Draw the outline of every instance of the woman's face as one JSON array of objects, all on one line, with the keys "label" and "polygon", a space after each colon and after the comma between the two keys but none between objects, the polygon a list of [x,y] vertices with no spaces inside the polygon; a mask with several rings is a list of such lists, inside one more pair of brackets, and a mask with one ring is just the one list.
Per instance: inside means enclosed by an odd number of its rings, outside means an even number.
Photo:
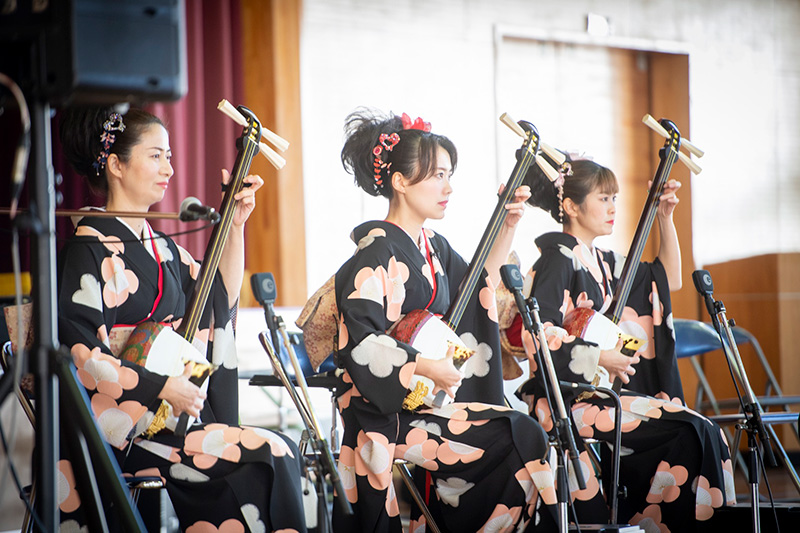
[{"label": "woman's face", "polygon": [[406,187],[405,197],[408,205],[421,219],[443,219],[452,189],[450,182],[452,171],[450,156],[444,148],[438,146],[436,167],[433,174],[414,184]]},{"label": "woman's face", "polygon": [[608,235],[612,234],[616,213],[616,194],[601,191],[597,188],[587,195],[582,204],[578,206],[576,217],[572,217],[570,230],[589,243],[598,236]]},{"label": "woman's face", "polygon": [[114,195],[116,203],[123,201],[133,207],[148,209],[152,205],[162,200],[167,189],[169,181],[174,172],[170,161],[172,156],[169,144],[169,136],[165,128],[158,124],[153,124],[144,131],[139,143],[133,146],[129,161],[125,162],[120,161],[121,177],[118,181],[119,185]]}]

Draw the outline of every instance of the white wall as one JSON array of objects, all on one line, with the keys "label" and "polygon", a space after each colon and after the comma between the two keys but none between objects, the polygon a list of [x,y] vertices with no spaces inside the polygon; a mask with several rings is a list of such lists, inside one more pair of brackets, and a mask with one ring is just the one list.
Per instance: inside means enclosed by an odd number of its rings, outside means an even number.
[{"label": "white wall", "polygon": [[[354,186],[339,162],[343,120],[356,107],[365,105],[421,117],[433,124],[434,131],[449,136],[459,149],[459,166],[454,178],[453,200],[443,221],[432,223],[469,260],[495,204],[496,187],[507,180],[514,156],[506,149],[498,150],[511,134],[497,126],[494,29],[499,25],[572,36],[584,36],[587,12],[609,17],[612,39],[634,40],[657,50],[676,46],[690,52],[691,140],[706,151],[702,174],[693,180],[694,236],[696,266],[765,253],[800,251],[800,185],[796,145],[800,139],[800,38],[795,30],[800,24],[800,2],[793,0],[612,0],[604,1],[558,0],[304,0],[301,68],[308,272],[309,293],[314,291],[354,250],[347,236],[355,224],[386,215],[386,200],[371,198]],[[521,231],[539,233],[555,227],[545,214],[531,210]],[[533,118],[509,109],[516,118]]]}]

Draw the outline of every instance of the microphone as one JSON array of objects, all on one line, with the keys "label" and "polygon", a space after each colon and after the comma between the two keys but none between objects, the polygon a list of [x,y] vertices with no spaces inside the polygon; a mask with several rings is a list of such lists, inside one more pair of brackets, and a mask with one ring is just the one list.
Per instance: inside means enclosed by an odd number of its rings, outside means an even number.
[{"label": "microphone", "polygon": [[500,267],[500,274],[504,285],[513,293],[517,307],[520,311],[520,314],[524,327],[532,329],[532,322],[529,313],[525,312],[528,308],[522,293],[524,283],[522,275],[518,267],[513,264],[505,264]]},{"label": "microphone", "polygon": [[261,306],[272,304],[275,302],[277,295],[276,285],[273,274],[269,272],[257,273],[251,275],[251,286],[254,296]]},{"label": "microphone", "polygon": [[713,296],[713,281],[710,274],[707,270],[697,270],[692,273],[692,278],[696,289],[699,294],[704,297],[705,303],[709,314],[712,318],[716,316],[715,303]]},{"label": "microphone", "polygon": [[183,200],[180,207],[179,219],[183,222],[201,220],[207,220],[213,224],[220,222],[220,215],[213,207],[207,206],[202,204],[199,199],[190,196]]},{"label": "microphone", "polygon": [[257,301],[264,309],[266,323],[271,335],[271,341],[276,354],[281,358],[281,343],[279,329],[280,329],[279,318],[274,311],[273,305],[277,297],[277,286],[272,272],[253,273],[250,278],[252,292]]}]

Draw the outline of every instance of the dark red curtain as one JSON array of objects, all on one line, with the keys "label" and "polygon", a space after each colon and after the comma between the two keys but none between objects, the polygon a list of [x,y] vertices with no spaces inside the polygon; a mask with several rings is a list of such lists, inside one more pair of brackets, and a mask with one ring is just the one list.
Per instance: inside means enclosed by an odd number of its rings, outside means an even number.
[{"label": "dark red curtain", "polygon": [[[177,211],[183,199],[194,195],[205,204],[218,208],[221,202],[221,168],[232,169],[237,153],[235,142],[242,129],[216,108],[223,97],[235,105],[242,103],[242,49],[238,0],[216,0],[218,1],[186,2],[188,89],[187,95],[176,103],[161,103],[149,106],[149,110],[166,121],[169,130],[175,173],[164,200],[152,209],[160,211]],[[202,257],[211,230],[178,236],[175,240],[197,257]],[[195,227],[199,224],[167,220],[151,221],[156,228],[171,234]]]}]

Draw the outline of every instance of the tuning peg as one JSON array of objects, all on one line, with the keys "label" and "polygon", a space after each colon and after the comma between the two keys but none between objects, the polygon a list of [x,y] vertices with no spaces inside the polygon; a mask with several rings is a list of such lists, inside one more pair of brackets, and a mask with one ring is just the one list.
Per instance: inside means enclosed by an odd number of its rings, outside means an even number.
[{"label": "tuning peg", "polygon": [[526,138],[527,136],[523,128],[506,113],[503,113],[500,117],[500,121],[522,138]]},{"label": "tuning peg", "polygon": [[[664,138],[669,138],[669,134],[666,129],[663,128],[659,122],[650,115],[647,114],[643,117],[642,122]],[[681,146],[686,148],[692,154],[699,158],[703,157],[704,151],[692,144],[689,140],[682,138],[681,141]]]},{"label": "tuning peg", "polygon": [[269,147],[266,143],[260,141],[259,145],[260,151],[276,169],[280,170],[285,166],[286,160],[276,152]]},{"label": "tuning peg", "polygon": [[540,140],[539,145],[540,149],[552,159],[559,166],[563,164],[566,160],[566,156],[561,152],[555,149],[546,143]]},{"label": "tuning peg", "polygon": [[541,155],[537,154],[535,161],[539,167],[547,176],[553,183],[559,176],[559,172],[548,163]]},{"label": "tuning peg", "polygon": [[685,164],[690,170],[690,171],[696,175],[700,174],[702,172],[702,168],[690,159],[691,158],[680,151],[678,155],[681,162]]},{"label": "tuning peg", "polygon": [[[246,118],[231,104],[226,99],[222,99],[218,105],[218,109],[228,116],[241,126],[246,127],[248,123]],[[262,137],[266,138],[271,143],[279,150],[283,152],[288,148],[289,142],[273,132],[262,126],[261,131]]]}]

